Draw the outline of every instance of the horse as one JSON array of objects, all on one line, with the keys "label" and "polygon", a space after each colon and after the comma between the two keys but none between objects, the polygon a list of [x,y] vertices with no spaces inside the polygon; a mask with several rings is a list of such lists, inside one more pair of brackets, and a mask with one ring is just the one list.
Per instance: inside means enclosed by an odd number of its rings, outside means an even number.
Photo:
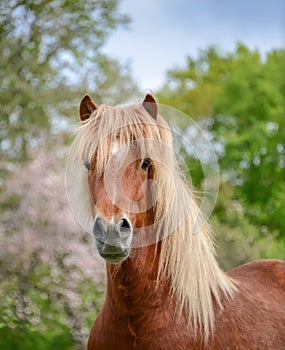
[{"label": "horse", "polygon": [[96,105],[88,94],[80,102],[80,114],[81,124],[70,150],[68,170],[67,189],[73,212],[85,229],[93,234],[97,250],[106,263],[107,284],[104,304],[92,327],[88,342],[88,350],[146,350],[184,350],[188,349],[219,350],[285,350],[285,262],[278,260],[264,260],[254,261],[225,272],[220,268],[216,259],[211,226],[201,212],[194,194],[179,166],[173,150],[173,142],[170,128],[158,111],[158,105],[152,94],[147,94],[143,101],[135,104],[118,106]]}]

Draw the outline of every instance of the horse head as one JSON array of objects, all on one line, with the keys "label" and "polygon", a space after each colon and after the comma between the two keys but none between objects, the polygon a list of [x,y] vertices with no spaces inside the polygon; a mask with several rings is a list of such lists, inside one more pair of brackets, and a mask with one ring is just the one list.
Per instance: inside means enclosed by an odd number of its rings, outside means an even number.
[{"label": "horse head", "polygon": [[113,264],[120,263],[130,255],[135,236],[138,241],[138,232],[154,224],[154,207],[158,205],[154,198],[154,169],[160,161],[163,152],[166,153],[160,145],[171,145],[171,133],[166,129],[166,125],[159,116],[156,100],[148,93],[141,104],[135,106],[113,107],[102,105],[98,107],[87,94],[80,103],[80,118],[82,123],[83,131],[92,130],[91,134],[85,136],[91,141],[84,144],[83,151],[84,156],[83,160],[87,173],[87,177],[89,197],[92,204],[92,211],[93,217],[92,230],[99,253],[106,261]]}]

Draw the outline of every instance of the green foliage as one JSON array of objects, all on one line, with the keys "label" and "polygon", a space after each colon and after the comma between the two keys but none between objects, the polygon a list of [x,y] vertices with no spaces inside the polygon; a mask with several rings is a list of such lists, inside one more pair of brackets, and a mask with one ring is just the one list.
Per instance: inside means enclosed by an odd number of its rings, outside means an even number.
[{"label": "green foliage", "polygon": [[[238,44],[234,52],[225,54],[212,47],[202,51],[197,59],[187,58],[186,67],[171,70],[168,74],[167,82],[159,94],[159,101],[177,107],[205,126],[218,150],[221,179],[221,192],[213,217],[218,232],[219,245],[223,247],[221,256],[224,266],[229,267],[246,261],[250,258],[271,257],[285,258],[284,242],[285,236],[284,210],[285,206],[285,78],[285,49],[273,50],[262,58],[258,51],[250,49],[242,44]],[[196,165],[197,161],[186,157],[189,167],[196,169],[192,174],[195,185],[202,182]]]},{"label": "green foliage", "polygon": [[219,196],[212,219],[217,241],[218,260],[226,271],[234,266],[238,266],[251,260],[263,258],[268,258],[285,259],[285,240],[277,240],[275,235],[267,231],[265,227],[261,227],[250,222],[246,215],[245,211],[249,209],[241,205],[240,201],[233,199],[235,188],[226,182],[221,182]]},{"label": "green foliage", "polygon": [[0,212],[5,212],[6,210],[13,209],[17,209],[20,203],[20,198],[19,196],[15,194],[11,194],[11,195],[6,197],[0,204]]},{"label": "green foliage", "polygon": [[0,348],[7,350],[29,350],[33,349],[44,350],[63,349],[70,350],[76,350],[73,339],[68,329],[58,329],[57,332],[48,332],[42,333],[21,329],[13,329],[6,327],[0,329]]},{"label": "green foliage", "polygon": [[[266,60],[262,61],[258,55],[251,53],[247,50],[229,78],[225,80],[223,89],[217,98],[214,108],[215,115],[211,130],[216,133],[216,137],[221,139],[225,147],[220,163],[224,173],[228,174],[231,182],[236,186],[235,196],[240,199],[247,208],[246,214],[251,222],[260,226],[266,226],[267,230],[279,236],[285,236],[285,225],[282,215],[285,205],[285,152],[284,148],[285,132],[285,96],[284,92],[285,76],[285,50],[274,51],[267,56]],[[280,74],[274,74],[277,70]]]}]

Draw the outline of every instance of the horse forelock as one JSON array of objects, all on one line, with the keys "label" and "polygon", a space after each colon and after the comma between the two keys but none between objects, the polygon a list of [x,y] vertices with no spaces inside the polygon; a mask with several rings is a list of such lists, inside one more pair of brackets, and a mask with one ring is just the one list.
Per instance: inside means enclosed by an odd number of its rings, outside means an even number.
[{"label": "horse forelock", "polygon": [[121,148],[131,143],[135,140],[141,142],[137,143],[137,147],[140,152],[142,157],[146,156],[147,151],[150,157],[161,157],[161,155],[156,154],[159,150],[153,142],[162,142],[172,148],[172,137],[169,128],[160,116],[156,122],[144,109],[141,105],[122,106],[110,107],[112,106],[101,105],[79,129],[75,142],[77,145],[76,153],[79,158],[84,161],[93,161],[98,175],[103,173],[111,155],[110,150],[111,145],[115,143]]}]

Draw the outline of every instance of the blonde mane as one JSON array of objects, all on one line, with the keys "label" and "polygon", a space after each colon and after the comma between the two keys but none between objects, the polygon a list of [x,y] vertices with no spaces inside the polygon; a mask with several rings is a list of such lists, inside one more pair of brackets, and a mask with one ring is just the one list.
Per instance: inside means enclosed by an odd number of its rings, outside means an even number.
[{"label": "blonde mane", "polygon": [[79,129],[71,148],[67,168],[66,184],[70,202],[75,215],[86,231],[91,232],[91,226],[96,213],[89,197],[87,175],[84,162],[89,161],[93,170],[98,174],[102,174],[108,162],[110,145],[116,140],[122,146],[130,143],[134,140],[143,140],[139,144],[139,150],[142,159],[148,157],[154,160],[154,181],[153,193],[154,201],[156,242],[162,238],[159,260],[159,266],[158,281],[167,278],[171,284],[173,294],[177,299],[181,309],[189,315],[189,321],[193,324],[194,328],[203,330],[204,338],[208,339],[214,324],[214,315],[213,300],[221,306],[221,296],[231,297],[235,290],[234,284],[220,269],[215,258],[215,251],[210,228],[202,214],[191,190],[179,169],[172,146],[172,138],[170,129],[159,115],[156,121],[148,114],[141,104],[136,105],[113,107],[100,106]]}]

